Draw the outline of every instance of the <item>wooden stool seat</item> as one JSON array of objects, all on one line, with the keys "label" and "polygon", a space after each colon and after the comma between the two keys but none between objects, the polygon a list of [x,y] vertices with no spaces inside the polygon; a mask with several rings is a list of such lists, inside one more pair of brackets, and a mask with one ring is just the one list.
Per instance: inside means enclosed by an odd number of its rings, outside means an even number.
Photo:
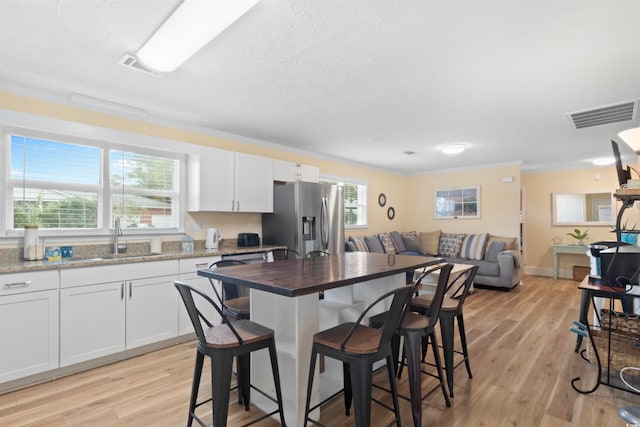
[{"label": "wooden stool seat", "polygon": [[[244,344],[248,344],[266,340],[273,339],[274,335],[273,330],[246,319],[243,319],[230,323],[242,340]],[[228,324],[219,325],[204,329],[206,343],[206,347],[211,348],[228,348],[237,347],[241,345]]]},{"label": "wooden stool seat", "polygon": [[378,351],[382,334],[378,329],[373,328],[362,325],[357,325],[356,328],[348,342],[341,348],[342,342],[347,334],[354,324],[353,322],[348,322],[326,330],[314,334],[314,342],[320,345],[354,354],[371,354]]},{"label": "wooden stool seat", "polygon": [[[433,299],[433,294],[424,294],[417,297],[412,298],[410,305],[411,308],[419,308],[428,309],[432,303]],[[441,311],[456,311],[458,308],[459,302],[458,300],[445,295],[442,304]]]},{"label": "wooden stool seat", "polygon": [[228,315],[233,318],[244,319],[248,319],[250,315],[250,297],[242,297],[231,299],[224,301],[224,305],[223,309],[230,312]]}]

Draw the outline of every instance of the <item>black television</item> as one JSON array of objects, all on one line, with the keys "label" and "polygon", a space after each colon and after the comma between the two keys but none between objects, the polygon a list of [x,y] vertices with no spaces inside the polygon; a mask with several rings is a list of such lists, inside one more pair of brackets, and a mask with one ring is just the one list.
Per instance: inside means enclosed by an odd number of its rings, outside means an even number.
[{"label": "black television", "polygon": [[628,180],[631,179],[631,172],[629,167],[623,167],[620,153],[618,145],[614,140],[611,140],[612,147],[615,160],[616,169],[618,177],[620,189],[624,185],[626,185]]}]

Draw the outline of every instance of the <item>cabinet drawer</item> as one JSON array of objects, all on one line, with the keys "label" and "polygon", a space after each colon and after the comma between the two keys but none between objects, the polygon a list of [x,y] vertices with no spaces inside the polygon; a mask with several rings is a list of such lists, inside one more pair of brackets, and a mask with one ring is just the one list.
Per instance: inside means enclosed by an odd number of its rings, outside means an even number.
[{"label": "cabinet drawer", "polygon": [[47,290],[58,289],[59,285],[59,274],[57,270],[50,270],[34,272],[4,274],[0,275],[0,295],[6,295]]},{"label": "cabinet drawer", "polygon": [[61,270],[61,288],[75,287],[84,285],[105,283],[123,280],[125,281],[142,278],[178,275],[178,260],[167,260],[165,261],[158,261],[111,265],[65,269]]},{"label": "cabinet drawer", "polygon": [[198,270],[206,268],[212,263],[221,260],[221,256],[214,256],[212,257],[203,257],[180,259],[179,262],[179,271],[181,275],[188,273],[193,273]]}]

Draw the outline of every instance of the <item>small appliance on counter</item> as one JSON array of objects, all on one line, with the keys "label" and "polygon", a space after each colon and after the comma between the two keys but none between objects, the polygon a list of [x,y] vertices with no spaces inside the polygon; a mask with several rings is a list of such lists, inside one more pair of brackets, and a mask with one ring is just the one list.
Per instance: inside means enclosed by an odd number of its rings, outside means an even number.
[{"label": "small appliance on counter", "polygon": [[260,239],[258,233],[239,233],[237,240],[237,247],[243,247],[260,246]]},{"label": "small appliance on counter", "polygon": [[217,250],[219,247],[219,243],[222,235],[219,229],[215,228],[208,228],[206,231],[205,249],[213,249]]}]

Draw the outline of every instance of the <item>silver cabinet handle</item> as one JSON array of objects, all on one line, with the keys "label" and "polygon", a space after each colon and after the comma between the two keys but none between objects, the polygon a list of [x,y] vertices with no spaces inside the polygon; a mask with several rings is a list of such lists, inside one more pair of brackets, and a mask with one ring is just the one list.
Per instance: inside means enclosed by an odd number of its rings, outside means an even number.
[{"label": "silver cabinet handle", "polygon": [[236,211],[239,211],[239,201],[237,201],[236,204]]},{"label": "silver cabinet handle", "polygon": [[14,288],[24,288],[30,286],[32,282],[30,281],[23,281],[25,282],[20,282],[8,283],[4,284],[4,288],[9,288],[7,289]]},{"label": "silver cabinet handle", "polygon": [[133,298],[132,297],[132,282],[129,282],[129,299]]},{"label": "silver cabinet handle", "polygon": [[121,300],[125,299],[124,298],[124,282],[122,282],[121,285]]},{"label": "silver cabinet handle", "polygon": [[236,201],[232,200],[231,205],[231,211],[235,210],[234,209],[235,202]]}]

